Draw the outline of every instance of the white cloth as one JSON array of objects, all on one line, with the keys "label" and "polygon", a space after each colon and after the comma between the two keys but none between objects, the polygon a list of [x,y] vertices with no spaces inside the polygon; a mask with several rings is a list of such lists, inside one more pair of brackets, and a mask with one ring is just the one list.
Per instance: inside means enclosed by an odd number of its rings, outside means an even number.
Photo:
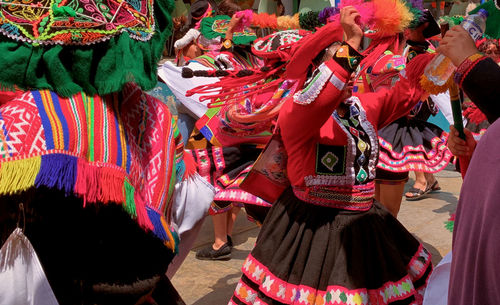
[{"label": "white cloth", "polygon": [[448,290],[450,278],[451,265],[452,259],[452,252],[450,251],[440,262],[434,269],[429,279],[427,287],[424,296],[423,305],[447,305],[448,301]]},{"label": "white cloth", "polygon": [[[158,75],[168,86],[179,101],[194,114],[199,118],[205,114],[208,108],[207,107],[208,102],[199,102],[200,95],[196,94],[189,97],[185,96],[187,91],[201,85],[210,84],[219,81],[219,77],[204,77],[182,78],[182,67],[178,67],[171,62],[168,61],[158,68]],[[191,62],[186,66],[194,71],[199,70],[209,70],[209,68],[200,64],[195,62]]]},{"label": "white cloth", "polygon": [[17,305],[57,305],[58,303],[54,294],[46,277],[40,262],[33,247],[20,228],[17,228],[9,237],[0,250],[0,304]]},{"label": "white cloth", "polygon": [[206,215],[215,195],[215,188],[211,185],[197,173],[195,173],[190,177],[182,181],[178,182],[175,186],[172,211],[172,221],[177,225],[179,234],[189,231],[199,220],[204,218]]},{"label": "white cloth", "polygon": [[[454,124],[453,116],[450,99],[449,91],[444,92],[437,95],[430,95],[430,97],[434,103],[438,106],[439,109],[443,114],[450,125]],[[464,127],[466,123],[466,119],[462,117],[464,125]]]},{"label": "white cloth", "polygon": [[180,239],[178,254],[174,258],[170,264],[167,271],[167,277],[172,278],[185,259],[192,247],[196,239],[215,194],[215,188],[211,185],[196,172],[194,175],[176,184],[174,194],[174,204],[172,208],[172,222],[177,226]]},{"label": "white cloth", "polygon": [[190,43],[195,40],[199,37],[201,33],[196,29],[193,28],[189,30],[182,38],[175,41],[174,46],[175,49],[181,49],[188,45]]}]

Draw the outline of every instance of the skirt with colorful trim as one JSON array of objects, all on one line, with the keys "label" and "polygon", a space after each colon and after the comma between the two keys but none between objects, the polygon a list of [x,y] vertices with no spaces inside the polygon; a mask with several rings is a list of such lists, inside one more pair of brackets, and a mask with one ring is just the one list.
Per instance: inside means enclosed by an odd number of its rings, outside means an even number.
[{"label": "skirt with colorful trim", "polygon": [[421,304],[428,279],[432,271],[431,254],[383,207],[376,201],[368,211],[352,211],[335,209],[309,204],[295,197],[289,188],[271,208],[260,231],[255,247],[247,258],[242,267],[243,275],[237,286],[229,304],[292,304],[311,305],[370,304]]},{"label": "skirt with colorful trim", "polygon": [[262,223],[264,219],[270,204],[256,196],[244,191],[239,187],[262,150],[252,145],[235,147],[219,147],[208,144],[208,147],[204,149],[193,149],[191,152],[198,166],[198,173],[216,188],[216,193],[208,213],[214,215],[224,213],[230,210],[233,206],[240,207],[245,206],[249,219]]},{"label": "skirt with colorful trim", "polygon": [[392,172],[397,172],[420,171],[430,173],[435,173],[440,171],[446,167],[453,155],[447,147],[447,143],[448,133],[437,126],[431,123],[421,120],[404,117],[397,120],[385,127],[379,130],[379,157],[378,168]]}]

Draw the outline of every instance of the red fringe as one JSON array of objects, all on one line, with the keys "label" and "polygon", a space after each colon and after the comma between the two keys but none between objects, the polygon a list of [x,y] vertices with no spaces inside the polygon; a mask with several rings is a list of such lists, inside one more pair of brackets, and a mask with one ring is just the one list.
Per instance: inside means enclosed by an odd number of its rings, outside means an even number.
[{"label": "red fringe", "polygon": [[143,200],[138,194],[137,192],[134,192],[134,199],[136,207],[137,219],[138,224],[143,227],[152,231],[154,230],[154,227],[147,213],[145,204]]},{"label": "red fringe", "polygon": [[185,165],[185,178],[188,178],[197,173],[197,165],[191,153],[187,152],[184,152],[183,157],[183,158]]},{"label": "red fringe", "polygon": [[124,203],[125,199],[123,191],[124,185],[124,176],[118,170],[111,168],[106,167],[102,167],[100,170],[99,195],[99,200],[106,203],[111,202]]}]

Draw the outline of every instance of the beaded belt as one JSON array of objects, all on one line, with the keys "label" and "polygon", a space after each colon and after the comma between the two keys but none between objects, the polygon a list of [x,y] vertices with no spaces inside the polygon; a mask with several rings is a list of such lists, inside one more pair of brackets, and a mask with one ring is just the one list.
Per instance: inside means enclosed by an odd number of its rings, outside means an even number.
[{"label": "beaded belt", "polygon": [[375,193],[375,185],[373,181],[366,184],[350,186],[329,186],[293,187],[293,192],[299,199],[309,203],[333,208],[349,210],[360,210],[365,211],[369,209],[372,205]]}]

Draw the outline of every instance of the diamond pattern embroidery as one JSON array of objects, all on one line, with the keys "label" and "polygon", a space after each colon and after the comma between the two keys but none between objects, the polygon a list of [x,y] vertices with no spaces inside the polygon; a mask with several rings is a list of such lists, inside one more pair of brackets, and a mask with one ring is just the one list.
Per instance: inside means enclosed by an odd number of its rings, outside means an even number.
[{"label": "diamond pattern embroidery", "polygon": [[359,150],[360,150],[363,154],[368,147],[368,144],[362,140],[360,138],[357,145]]},{"label": "diamond pattern embroidery", "polygon": [[338,160],[339,160],[337,156],[331,152],[327,152],[322,158],[321,161],[323,165],[327,167],[330,171],[333,171],[333,169],[338,162]]},{"label": "diamond pattern embroidery", "polygon": [[357,180],[362,183],[363,182],[367,179],[368,176],[366,172],[363,168],[361,168],[356,177]]}]

